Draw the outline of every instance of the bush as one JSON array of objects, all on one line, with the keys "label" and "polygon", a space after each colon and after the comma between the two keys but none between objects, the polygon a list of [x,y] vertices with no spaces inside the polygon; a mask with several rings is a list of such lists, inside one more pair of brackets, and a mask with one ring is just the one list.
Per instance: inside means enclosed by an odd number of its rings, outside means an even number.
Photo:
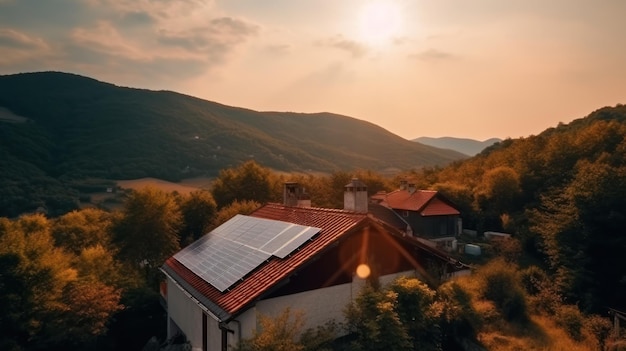
[{"label": "bush", "polygon": [[602,317],[598,315],[591,315],[585,319],[584,324],[585,328],[589,330],[596,338],[599,344],[601,350],[603,350],[607,339],[611,332],[613,327],[612,323],[609,319]]},{"label": "bush", "polygon": [[510,321],[525,322],[529,320],[527,308],[526,295],[521,285],[515,268],[501,259],[497,259],[478,270],[477,277],[480,281],[481,285],[481,296],[492,301],[506,320]]},{"label": "bush", "polygon": [[584,317],[580,311],[577,306],[569,305],[563,305],[557,309],[555,318],[558,325],[564,329],[574,340],[579,341],[582,339],[582,329],[584,321]]}]

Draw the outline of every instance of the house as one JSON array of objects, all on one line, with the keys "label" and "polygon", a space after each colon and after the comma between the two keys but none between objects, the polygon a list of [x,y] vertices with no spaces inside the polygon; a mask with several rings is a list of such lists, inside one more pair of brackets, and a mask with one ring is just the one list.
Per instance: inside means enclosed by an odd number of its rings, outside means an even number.
[{"label": "house", "polygon": [[403,180],[399,189],[390,193],[380,192],[372,196],[369,210],[373,215],[407,234],[431,243],[440,248],[450,251],[456,249],[456,236],[462,232],[462,222],[459,210],[439,192],[430,190],[417,190],[414,184],[408,184]]},{"label": "house", "polygon": [[288,307],[305,312],[307,327],[315,327],[331,320],[343,321],[343,308],[356,297],[365,280],[376,276],[384,285],[400,275],[418,276],[424,279],[437,279],[449,277],[465,267],[445,253],[401,232],[367,213],[367,191],[363,184],[353,181],[345,187],[343,210],[311,207],[294,183],[285,184],[284,193],[285,204],[269,203],[247,216],[238,215],[174,255],[161,267],[166,278],[163,290],[168,314],[168,337],[184,334],[194,350],[229,350],[242,339],[251,337],[256,329],[258,314],[277,315]]}]

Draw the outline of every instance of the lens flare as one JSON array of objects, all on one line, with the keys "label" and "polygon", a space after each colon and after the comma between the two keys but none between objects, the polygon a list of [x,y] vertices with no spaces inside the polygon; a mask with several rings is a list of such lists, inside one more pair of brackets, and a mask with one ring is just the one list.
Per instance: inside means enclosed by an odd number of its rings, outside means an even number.
[{"label": "lens flare", "polygon": [[362,279],[365,279],[369,277],[371,273],[370,267],[366,264],[361,264],[357,267],[356,272],[357,276]]}]

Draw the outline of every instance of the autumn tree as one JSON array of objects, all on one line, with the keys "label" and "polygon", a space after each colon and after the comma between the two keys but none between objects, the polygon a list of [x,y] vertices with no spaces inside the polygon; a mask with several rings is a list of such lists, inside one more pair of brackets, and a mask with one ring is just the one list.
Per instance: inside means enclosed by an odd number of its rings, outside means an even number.
[{"label": "autumn tree", "polygon": [[275,316],[271,316],[262,314],[258,314],[258,327],[254,332],[251,338],[241,340],[234,348],[237,351],[270,351],[279,350],[291,351],[295,350],[308,351],[318,351],[331,350],[333,342],[338,337],[339,326],[332,320],[315,328],[304,329],[306,317],[303,311],[293,311],[288,307]]},{"label": "autumn tree", "polygon": [[216,217],[217,213],[216,203],[211,195],[208,191],[198,190],[191,193],[183,198],[180,206],[183,225],[180,234],[180,239],[182,246],[194,241],[203,235],[207,233]]},{"label": "autumn tree", "polygon": [[258,202],[252,201],[235,201],[227,206],[219,210],[212,225],[212,229],[213,229],[224,223],[233,217],[238,214],[247,215],[253,212],[261,206]]},{"label": "autumn tree", "polygon": [[0,219],[0,301],[0,324],[3,330],[11,333],[8,338],[0,342],[4,349],[14,348],[31,349],[61,349],[83,347],[97,336],[103,334],[112,314],[121,309],[119,290],[100,281],[98,277],[82,276],[74,266],[74,256],[55,245],[51,233],[51,222],[42,215],[27,215],[14,220]]},{"label": "autumn tree", "polygon": [[163,264],[165,260],[179,250],[179,233],[181,222],[180,210],[173,195],[151,187],[147,187],[131,193],[125,202],[120,220],[114,226],[114,242],[119,248],[119,257],[136,269],[143,266],[146,278],[154,278],[158,268]]},{"label": "autumn tree", "polygon": [[348,331],[354,335],[355,339],[352,345],[353,349],[366,351],[391,350],[410,350],[412,345],[410,336],[407,331],[403,326],[397,310],[397,292],[375,289],[372,285],[368,283],[363,288],[355,300],[346,307],[345,314]]},{"label": "autumn tree", "polygon": [[52,229],[52,234],[57,244],[64,247],[77,255],[84,249],[91,246],[99,245],[105,247],[109,247],[111,240],[111,227],[113,215],[110,213],[100,209],[90,208],[72,211],[60,217],[53,222]]},{"label": "autumn tree", "polygon": [[389,289],[397,294],[397,304],[396,309],[402,324],[406,330],[412,342],[414,350],[439,350],[441,345],[441,333],[439,323],[441,311],[440,307],[435,303],[436,299],[436,292],[428,287],[426,284],[415,278],[400,277],[391,284]]},{"label": "autumn tree", "polygon": [[243,201],[247,200],[265,203],[273,199],[278,199],[281,194],[272,194],[273,184],[272,179],[272,175],[269,169],[262,167],[253,161],[248,161],[236,168],[230,168],[221,170],[218,177],[214,182],[211,189],[212,194],[218,208],[222,208],[230,204],[235,201]]}]

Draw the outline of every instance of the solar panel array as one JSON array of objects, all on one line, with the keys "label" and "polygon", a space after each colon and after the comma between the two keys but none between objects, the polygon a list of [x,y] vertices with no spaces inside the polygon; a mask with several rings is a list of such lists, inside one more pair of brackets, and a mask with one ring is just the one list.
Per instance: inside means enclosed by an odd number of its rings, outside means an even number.
[{"label": "solar panel array", "polygon": [[311,238],[321,230],[320,228],[297,225],[292,223],[252,217],[241,215],[237,215],[228,221],[173,256],[174,258],[200,277],[222,292],[228,289],[272,256],[284,258]]}]

